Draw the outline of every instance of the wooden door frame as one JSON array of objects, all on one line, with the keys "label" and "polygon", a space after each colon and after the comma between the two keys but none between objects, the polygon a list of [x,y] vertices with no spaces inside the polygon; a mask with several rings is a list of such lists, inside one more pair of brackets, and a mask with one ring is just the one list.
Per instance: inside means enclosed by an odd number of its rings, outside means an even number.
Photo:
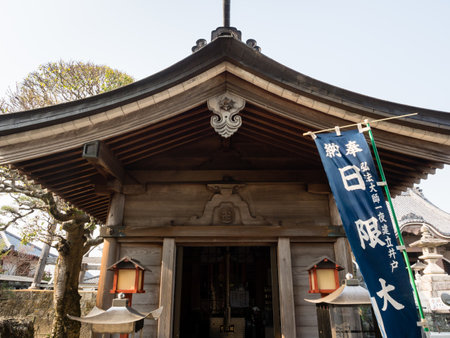
[{"label": "wooden door frame", "polygon": [[177,251],[175,266],[176,275],[175,276],[174,308],[173,335],[174,338],[179,338],[180,334],[181,306],[181,291],[182,281],[183,259],[183,247],[211,247],[218,246],[222,247],[226,246],[243,247],[268,247],[270,251],[270,264],[272,288],[272,307],[274,331],[274,338],[281,338],[281,325],[280,312],[278,275],[279,275],[277,259],[277,246],[272,243],[251,242],[247,243],[237,243],[233,244],[229,242],[223,242],[207,243],[203,242],[193,243],[183,243],[176,243],[176,253]]}]

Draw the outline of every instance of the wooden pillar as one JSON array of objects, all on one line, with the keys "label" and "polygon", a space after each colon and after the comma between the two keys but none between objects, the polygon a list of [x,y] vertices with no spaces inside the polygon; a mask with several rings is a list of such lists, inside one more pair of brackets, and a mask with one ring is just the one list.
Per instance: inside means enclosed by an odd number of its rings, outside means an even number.
[{"label": "wooden pillar", "polygon": [[158,321],[158,338],[172,338],[172,327],[174,316],[173,314],[174,304],[175,269],[175,261],[176,253],[175,238],[164,238],[163,243],[162,255],[160,289],[160,294],[159,305],[163,307],[163,311]]},{"label": "wooden pillar", "polygon": [[295,310],[294,299],[292,269],[291,259],[290,240],[289,238],[278,238],[278,274],[279,284],[280,306],[281,332],[281,337],[286,338],[296,338],[296,333]]},{"label": "wooden pillar", "polygon": [[353,268],[352,255],[351,251],[350,246],[346,237],[339,237],[334,244],[335,260],[336,263],[342,266],[344,270],[339,271],[339,279],[342,285],[342,281],[345,280],[345,274],[349,273],[353,274]]},{"label": "wooden pillar", "polygon": [[173,334],[174,338],[180,338],[181,309],[181,295],[182,297],[181,289],[182,281],[183,259],[183,247],[178,247],[176,255],[176,270],[175,281],[174,312],[174,323],[173,328],[174,326]]},{"label": "wooden pillar", "polygon": [[[117,239],[112,237],[104,238],[102,256],[100,268],[100,273],[99,280],[96,303],[96,306],[103,309],[107,309],[111,306],[114,295],[110,294],[110,290],[112,289],[113,277],[113,272],[106,269],[118,260],[118,250]],[[107,220],[106,225],[107,227],[121,226],[123,221],[123,217],[125,198],[124,194],[115,193],[112,198]]]},{"label": "wooden pillar", "polygon": [[277,251],[277,247],[271,245],[270,249],[271,271],[272,295],[273,324],[274,330],[274,338],[281,338],[280,310],[279,307],[280,304],[279,299],[279,289],[278,276]]},{"label": "wooden pillar", "polygon": [[[345,269],[339,272],[339,279],[341,283],[344,280],[347,273],[353,273],[353,268],[351,248],[346,237],[341,237],[336,240],[334,245],[335,259],[336,263],[342,266]],[[332,225],[338,226],[342,226],[342,221],[340,217],[339,212],[332,194],[329,194],[329,198],[330,220]]]}]

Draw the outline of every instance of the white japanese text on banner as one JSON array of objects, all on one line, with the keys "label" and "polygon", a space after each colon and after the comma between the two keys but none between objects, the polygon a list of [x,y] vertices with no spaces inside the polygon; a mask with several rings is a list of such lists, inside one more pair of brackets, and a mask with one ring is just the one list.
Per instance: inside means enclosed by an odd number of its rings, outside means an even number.
[{"label": "white japanese text on banner", "polygon": [[418,317],[411,286],[402,254],[397,248],[397,243],[394,229],[382,190],[377,184],[378,176],[369,148],[363,134],[355,130],[343,132],[339,137],[334,133],[318,134],[315,140],[323,164],[349,241],[353,252],[369,291],[381,332],[386,337],[406,337],[410,338],[421,337],[421,332],[417,325]]}]

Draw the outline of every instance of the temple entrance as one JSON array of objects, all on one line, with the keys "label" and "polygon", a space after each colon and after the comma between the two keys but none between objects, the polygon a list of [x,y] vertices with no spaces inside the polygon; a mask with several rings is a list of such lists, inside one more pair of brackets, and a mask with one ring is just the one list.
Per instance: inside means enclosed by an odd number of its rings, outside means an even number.
[{"label": "temple entrance", "polygon": [[276,249],[269,247],[184,247],[179,250],[178,260],[177,283],[181,283],[181,288],[177,284],[176,311],[175,337],[189,338],[212,337],[273,338],[279,330],[279,318],[278,291],[276,273]]}]

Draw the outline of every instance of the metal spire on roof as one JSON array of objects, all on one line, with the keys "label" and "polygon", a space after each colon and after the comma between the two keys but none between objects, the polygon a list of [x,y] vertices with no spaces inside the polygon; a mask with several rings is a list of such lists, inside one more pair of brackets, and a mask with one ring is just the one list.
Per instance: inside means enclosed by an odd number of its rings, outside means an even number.
[{"label": "metal spire on roof", "polygon": [[[211,36],[211,41],[212,41],[220,37],[228,37],[236,39],[241,41],[241,31],[237,30],[235,27],[231,27],[230,22],[230,14],[231,0],[223,0],[223,26],[219,27],[212,31]],[[207,45],[207,41],[204,39],[200,39],[196,41],[196,45],[192,47],[192,52],[196,52],[198,51]],[[249,39],[246,43],[248,46],[258,52],[262,49],[259,47],[254,39]]]},{"label": "metal spire on roof", "polygon": [[219,37],[230,37],[234,38],[238,40],[241,40],[241,32],[234,27],[230,27],[230,9],[231,5],[230,4],[231,0],[223,0],[223,25],[222,27],[218,27],[216,30],[212,31],[211,37],[211,41],[212,41]]},{"label": "metal spire on roof", "polygon": [[230,0],[223,0],[223,15],[224,27],[230,27]]}]

